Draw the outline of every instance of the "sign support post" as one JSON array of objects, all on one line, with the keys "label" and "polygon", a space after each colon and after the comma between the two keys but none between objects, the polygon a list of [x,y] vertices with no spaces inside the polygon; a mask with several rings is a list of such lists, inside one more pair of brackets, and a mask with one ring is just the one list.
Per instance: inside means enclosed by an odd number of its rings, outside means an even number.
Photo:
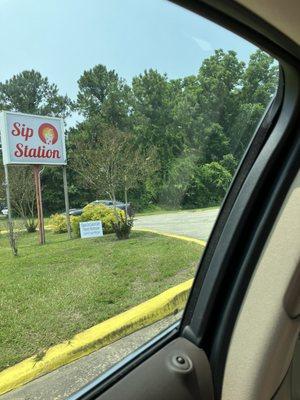
[{"label": "sign support post", "polygon": [[63,169],[63,176],[64,194],[65,201],[66,217],[66,221],[68,236],[70,240],[71,238],[71,228],[70,221],[69,206],[68,187],[67,182],[67,178],[66,167],[64,164]]},{"label": "sign support post", "polygon": [[34,178],[36,194],[36,199],[37,209],[38,219],[39,237],[39,241],[41,245],[45,244],[45,238],[44,221],[43,214],[42,199],[41,188],[40,171],[40,167],[39,165],[35,165],[33,166],[34,174]]},{"label": "sign support post", "polygon": [[8,166],[4,163],[5,181],[6,197],[8,213],[8,223],[9,239],[12,250],[14,255],[17,256],[17,250],[16,246],[14,233],[13,228],[13,224],[11,212],[10,192],[9,181],[8,170]]}]

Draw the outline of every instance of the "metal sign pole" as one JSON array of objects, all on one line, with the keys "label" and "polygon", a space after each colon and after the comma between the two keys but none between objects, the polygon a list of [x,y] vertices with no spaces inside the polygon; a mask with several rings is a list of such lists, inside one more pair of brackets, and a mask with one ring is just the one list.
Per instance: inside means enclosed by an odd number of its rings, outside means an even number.
[{"label": "metal sign pole", "polygon": [[63,169],[63,177],[64,193],[65,201],[66,217],[66,221],[67,227],[68,237],[71,238],[71,228],[70,221],[69,206],[68,187],[67,182],[67,178],[66,167],[64,164]]},{"label": "metal sign pole", "polygon": [[41,244],[45,244],[45,237],[44,222],[43,213],[42,198],[41,189],[40,170],[40,166],[38,165],[34,165],[33,168],[34,174],[34,178],[36,193],[36,197],[37,211],[38,217],[39,237],[39,243]]},{"label": "metal sign pole", "polygon": [[14,233],[13,228],[13,224],[11,212],[10,192],[9,181],[8,171],[8,167],[7,164],[4,164],[5,179],[6,197],[8,213],[8,223],[9,239],[10,243],[13,253],[16,257],[17,251]]}]

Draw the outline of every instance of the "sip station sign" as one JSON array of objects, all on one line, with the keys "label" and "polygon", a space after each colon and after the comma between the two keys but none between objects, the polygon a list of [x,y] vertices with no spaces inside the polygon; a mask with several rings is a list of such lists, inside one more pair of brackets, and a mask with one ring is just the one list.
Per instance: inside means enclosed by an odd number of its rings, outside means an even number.
[{"label": "sip station sign", "polygon": [[0,114],[0,122],[2,153],[3,161],[5,172],[8,213],[10,229],[12,229],[9,188],[8,165],[32,165],[36,192],[38,219],[41,245],[45,243],[45,239],[41,190],[41,182],[40,178],[41,172],[41,166],[63,166],[63,176],[66,208],[67,224],[69,237],[70,233],[69,210],[66,171],[67,160],[66,155],[65,140],[63,120],[58,118],[3,111]]},{"label": "sip station sign", "polygon": [[19,164],[58,165],[67,165],[65,145],[65,138],[62,119],[58,118],[37,116],[10,112],[2,112],[0,123],[2,148],[3,150],[3,160],[4,164]]}]

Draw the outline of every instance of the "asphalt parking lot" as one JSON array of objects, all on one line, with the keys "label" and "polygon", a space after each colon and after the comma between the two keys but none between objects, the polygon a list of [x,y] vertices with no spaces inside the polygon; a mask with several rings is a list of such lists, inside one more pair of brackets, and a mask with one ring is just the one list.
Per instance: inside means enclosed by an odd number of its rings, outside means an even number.
[{"label": "asphalt parking lot", "polygon": [[218,207],[213,209],[201,210],[193,210],[173,212],[162,214],[136,216],[133,226],[137,229],[151,229],[163,233],[170,233],[179,235],[183,235],[207,241],[219,211]]}]

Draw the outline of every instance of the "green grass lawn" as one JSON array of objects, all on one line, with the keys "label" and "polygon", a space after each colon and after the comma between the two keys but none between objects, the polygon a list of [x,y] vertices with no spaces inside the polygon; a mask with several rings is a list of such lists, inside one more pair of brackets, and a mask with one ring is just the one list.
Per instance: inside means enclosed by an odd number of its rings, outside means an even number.
[{"label": "green grass lawn", "polygon": [[[19,218],[13,218],[13,225],[17,232],[20,230],[25,230],[24,222]],[[0,215],[0,233],[7,230],[8,229],[7,222],[7,217]],[[44,218],[44,223],[46,226],[49,222],[49,218],[45,217],[47,218]]]},{"label": "green grass lawn", "polygon": [[[7,217],[5,217],[1,215],[0,218],[0,234],[2,230],[7,230]],[[17,229],[24,229],[24,225],[21,220],[22,219],[14,219],[14,227]]]},{"label": "green grass lawn", "polygon": [[173,286],[194,276],[196,265],[202,250],[199,245],[149,233],[133,232],[129,240],[117,241],[114,235],[108,235],[102,238],[92,239],[76,239],[68,240],[66,235],[56,235],[46,232],[47,245],[43,246],[37,245],[37,234],[19,233],[18,238],[19,256],[14,258],[8,245],[8,237],[0,234],[0,370],[16,363],[27,357],[41,352],[51,346],[70,338],[77,333],[148,299]]}]

